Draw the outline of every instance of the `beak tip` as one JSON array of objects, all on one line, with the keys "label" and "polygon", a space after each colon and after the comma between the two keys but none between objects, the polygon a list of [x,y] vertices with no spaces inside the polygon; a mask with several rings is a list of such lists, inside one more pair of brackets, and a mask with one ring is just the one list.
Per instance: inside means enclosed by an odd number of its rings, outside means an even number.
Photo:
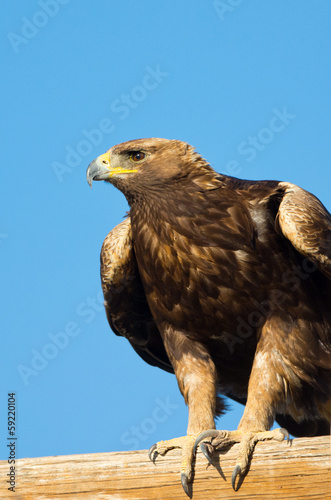
[{"label": "beak tip", "polygon": [[89,175],[85,176],[88,178],[86,179],[88,183],[88,184],[92,189],[92,184],[93,180]]},{"label": "beak tip", "polygon": [[[91,162],[87,169],[86,174],[86,179],[90,187],[92,188],[93,181],[94,179],[95,161]],[[94,167],[94,171],[93,169]]]},{"label": "beak tip", "polygon": [[106,162],[101,162],[99,156],[97,159],[92,161],[89,165],[87,169],[86,176],[87,181],[91,188],[92,188],[93,179],[94,180],[98,181],[103,180],[108,180],[110,171],[108,167],[104,164]]}]

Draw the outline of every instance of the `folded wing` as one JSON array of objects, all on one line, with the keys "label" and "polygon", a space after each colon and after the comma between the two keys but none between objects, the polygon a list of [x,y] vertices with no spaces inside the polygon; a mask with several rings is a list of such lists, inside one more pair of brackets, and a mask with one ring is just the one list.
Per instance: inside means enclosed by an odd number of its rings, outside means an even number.
[{"label": "folded wing", "polygon": [[320,270],[324,274],[331,280],[331,217],[328,211],[323,205],[314,195],[295,185],[283,182],[279,184],[285,187],[285,193],[278,210],[277,221],[279,227],[284,236],[291,242],[295,249],[314,263]]},{"label": "folded wing", "polygon": [[140,277],[133,249],[130,218],[128,217],[109,233],[104,241],[101,251],[101,276],[102,286],[105,302],[104,302],[108,321],[115,334],[127,338],[132,346],[144,361],[172,373],[173,369],[167,355],[159,332],[150,311]]}]

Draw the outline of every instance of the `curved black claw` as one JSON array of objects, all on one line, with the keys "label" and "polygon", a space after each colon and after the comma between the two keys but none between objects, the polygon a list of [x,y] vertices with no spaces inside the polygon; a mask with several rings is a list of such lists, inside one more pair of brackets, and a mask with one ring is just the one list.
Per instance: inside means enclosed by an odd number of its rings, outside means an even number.
[{"label": "curved black claw", "polygon": [[155,460],[158,454],[157,450],[156,452],[157,444],[155,444],[151,446],[148,452],[148,456],[151,461],[155,464]]},{"label": "curved black claw", "polygon": [[209,464],[213,465],[213,463],[210,455],[209,450],[206,443],[202,442],[200,445],[200,449],[206,458],[208,460]]},{"label": "curved black claw", "polygon": [[238,464],[233,471],[231,479],[231,484],[234,491],[237,491],[236,485],[235,485],[237,477],[241,475],[241,468]]},{"label": "curved black claw", "polygon": [[195,455],[197,448],[201,441],[205,440],[204,439],[216,437],[219,435],[219,431],[218,431],[215,429],[211,429],[209,430],[203,431],[197,438],[194,444],[194,448],[193,449]]},{"label": "curved black claw", "polygon": [[285,438],[286,441],[287,439],[288,444],[291,444],[292,440],[290,439],[290,435],[286,428],[280,428],[279,430],[281,431]]},{"label": "curved black claw", "polygon": [[182,486],[186,494],[190,499],[192,496],[192,486],[188,479],[187,475],[184,473],[182,473],[181,476],[181,480]]}]

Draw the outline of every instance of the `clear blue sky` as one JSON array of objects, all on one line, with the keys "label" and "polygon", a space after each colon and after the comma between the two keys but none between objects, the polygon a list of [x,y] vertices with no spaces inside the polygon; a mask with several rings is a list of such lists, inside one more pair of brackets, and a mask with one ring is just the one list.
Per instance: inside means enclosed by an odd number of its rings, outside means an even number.
[{"label": "clear blue sky", "polygon": [[[96,183],[91,191],[84,176],[89,162],[115,144],[131,139],[151,136],[180,139],[191,143],[218,171],[252,179],[277,179],[291,181],[313,192],[331,210],[330,187],[330,107],[331,2],[324,0],[233,1],[217,2],[203,0],[161,1],[42,0],[4,3],[1,7],[1,121],[2,162],[0,248],[2,265],[0,418],[1,458],[7,459],[6,393],[15,391],[17,400],[18,456],[27,457],[147,448],[156,441],[185,434],[188,414],[174,377],[144,363],[124,339],[116,337],[109,328],[101,305],[99,271],[99,252],[105,235],[122,219],[128,207],[122,194],[108,184]],[[219,428],[235,429],[244,408],[232,403],[232,410],[217,423]]]}]

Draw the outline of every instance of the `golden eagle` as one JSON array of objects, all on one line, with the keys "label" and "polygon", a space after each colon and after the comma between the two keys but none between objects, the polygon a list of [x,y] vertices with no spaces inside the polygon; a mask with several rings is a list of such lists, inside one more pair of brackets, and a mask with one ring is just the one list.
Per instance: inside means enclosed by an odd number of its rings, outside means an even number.
[{"label": "golden eagle", "polygon": [[[289,182],[242,180],[217,173],[189,144],[175,140],[150,138],[131,141],[116,145],[88,165],[87,176],[89,184],[94,180],[105,180],[121,190],[130,205],[129,216],[107,235],[101,251],[101,276],[107,317],[114,332],[127,338],[138,354],[148,363],[174,373],[189,410],[187,435],[155,444],[150,450],[151,460],[175,447],[182,448],[182,484],[186,493],[191,495],[192,465],[198,444],[209,460],[212,451],[239,441],[240,450],[232,478],[233,487],[245,474],[254,445],[258,440],[273,439],[282,440],[289,433],[284,429],[269,430],[275,420],[295,437],[329,434],[331,403],[331,216],[316,196]],[[225,410],[222,394],[246,405],[237,431],[216,431],[214,419]]]}]

